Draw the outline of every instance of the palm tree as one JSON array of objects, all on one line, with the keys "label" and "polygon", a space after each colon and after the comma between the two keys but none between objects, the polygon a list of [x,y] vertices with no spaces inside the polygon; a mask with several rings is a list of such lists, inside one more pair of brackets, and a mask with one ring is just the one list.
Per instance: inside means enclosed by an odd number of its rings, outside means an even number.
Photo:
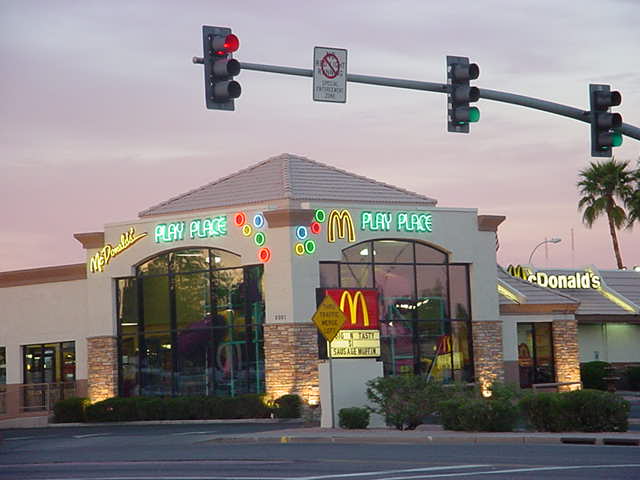
[{"label": "palm tree", "polygon": [[619,270],[624,268],[621,256],[616,230],[628,224],[628,218],[624,208],[619,203],[627,205],[632,194],[632,171],[628,169],[629,161],[616,162],[615,158],[601,162],[591,162],[589,167],[579,172],[582,179],[577,184],[582,195],[578,205],[579,209],[583,209],[583,221],[590,229],[597,218],[606,213],[614,250]]},{"label": "palm tree", "polygon": [[634,184],[630,195],[626,202],[627,214],[627,228],[631,229],[634,223],[636,222],[640,223],[640,158],[637,163],[638,167],[636,171],[633,174]]}]

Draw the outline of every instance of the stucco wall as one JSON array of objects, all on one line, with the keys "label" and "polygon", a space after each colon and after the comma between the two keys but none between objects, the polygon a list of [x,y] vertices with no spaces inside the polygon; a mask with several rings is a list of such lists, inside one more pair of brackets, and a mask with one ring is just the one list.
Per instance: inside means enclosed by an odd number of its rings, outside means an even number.
[{"label": "stucco wall", "polygon": [[60,282],[0,288],[0,344],[7,347],[7,384],[22,383],[23,379],[21,345],[75,341],[76,357],[76,379],[87,379],[86,338],[88,334],[87,317],[88,313],[87,302],[87,283],[84,279],[74,281]]},{"label": "stucco wall", "polygon": [[603,325],[597,324],[578,324],[578,336],[581,362],[587,362],[597,360],[611,362],[640,362],[640,325],[635,324],[613,323]]}]

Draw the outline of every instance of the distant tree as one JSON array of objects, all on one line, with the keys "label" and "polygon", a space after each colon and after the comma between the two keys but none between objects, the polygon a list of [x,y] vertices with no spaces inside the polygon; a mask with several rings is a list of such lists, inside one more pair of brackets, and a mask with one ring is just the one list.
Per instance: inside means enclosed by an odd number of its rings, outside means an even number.
[{"label": "distant tree", "polygon": [[581,179],[577,185],[582,196],[578,205],[579,209],[583,209],[583,221],[589,229],[599,217],[606,215],[618,268],[623,269],[624,265],[622,260],[616,231],[625,226],[629,226],[629,219],[623,206],[628,205],[633,193],[634,173],[629,168],[629,161],[623,161],[619,162],[614,159],[600,162],[591,162],[589,167],[579,172]]}]

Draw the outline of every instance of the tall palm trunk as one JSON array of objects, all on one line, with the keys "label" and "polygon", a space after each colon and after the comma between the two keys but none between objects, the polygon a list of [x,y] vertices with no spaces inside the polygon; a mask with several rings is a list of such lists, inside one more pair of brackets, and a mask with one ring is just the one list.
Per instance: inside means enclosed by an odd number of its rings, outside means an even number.
[{"label": "tall palm trunk", "polygon": [[612,239],[614,251],[616,258],[618,269],[623,269],[624,266],[622,260],[616,231],[615,227],[611,213],[612,209],[613,199],[608,200],[609,207],[607,210],[607,215],[609,226],[610,232]]}]

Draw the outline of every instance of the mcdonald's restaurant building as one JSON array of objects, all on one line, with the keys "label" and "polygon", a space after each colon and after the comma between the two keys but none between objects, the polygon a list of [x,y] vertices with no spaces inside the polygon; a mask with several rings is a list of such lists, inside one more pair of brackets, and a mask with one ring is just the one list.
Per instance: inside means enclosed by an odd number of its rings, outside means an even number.
[{"label": "mcdonald's restaurant building", "polygon": [[[496,231],[504,216],[479,215],[476,209],[438,207],[436,200],[301,157],[284,153],[142,211],[134,220],[105,225],[104,231],[74,234],[86,253],[86,263],[0,273],[0,302],[3,311],[0,326],[0,419],[40,414],[55,397],[85,395],[94,401],[117,395],[236,395],[262,392],[273,398],[295,392],[311,405],[320,402],[328,355],[333,359],[337,407],[364,404],[364,381],[379,375],[422,374],[437,382],[474,381],[484,386],[509,377],[508,360],[516,356],[517,345],[503,342],[502,298],[496,290]],[[343,310],[346,321],[329,348],[312,319],[325,300]],[[543,308],[558,333],[556,341],[577,349],[575,330],[563,304],[559,314],[557,307]],[[555,356],[556,381],[575,378],[578,356]]]}]

